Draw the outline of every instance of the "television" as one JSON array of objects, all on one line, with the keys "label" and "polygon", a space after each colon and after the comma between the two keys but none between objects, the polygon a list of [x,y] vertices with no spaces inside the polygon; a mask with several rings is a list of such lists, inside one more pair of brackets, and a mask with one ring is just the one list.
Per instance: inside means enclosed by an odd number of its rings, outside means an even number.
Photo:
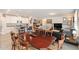
[{"label": "television", "polygon": [[62,28],[62,23],[54,23],[54,29],[57,30],[61,30]]}]

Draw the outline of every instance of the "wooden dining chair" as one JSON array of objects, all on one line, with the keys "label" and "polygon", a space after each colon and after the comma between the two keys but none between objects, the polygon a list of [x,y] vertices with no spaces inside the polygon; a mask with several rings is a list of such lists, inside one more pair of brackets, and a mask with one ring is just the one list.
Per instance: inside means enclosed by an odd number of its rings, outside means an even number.
[{"label": "wooden dining chair", "polygon": [[15,50],[15,38],[14,37],[15,33],[11,32],[10,35],[11,35],[12,43],[12,50]]},{"label": "wooden dining chair", "polygon": [[25,32],[22,36],[21,34],[20,41],[20,46],[22,50],[28,50],[29,40],[30,39],[26,34]]},{"label": "wooden dining chair", "polygon": [[12,43],[12,50],[16,50],[17,49],[15,48],[20,49],[19,46],[19,39],[17,34],[12,32],[11,31],[11,35]]}]

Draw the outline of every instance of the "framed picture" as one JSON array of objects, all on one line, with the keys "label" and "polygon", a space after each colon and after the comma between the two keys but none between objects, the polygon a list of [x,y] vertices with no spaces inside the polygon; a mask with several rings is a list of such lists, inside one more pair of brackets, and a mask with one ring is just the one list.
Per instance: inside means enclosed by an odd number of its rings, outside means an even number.
[{"label": "framed picture", "polygon": [[52,19],[47,19],[47,23],[51,23],[52,25]]}]

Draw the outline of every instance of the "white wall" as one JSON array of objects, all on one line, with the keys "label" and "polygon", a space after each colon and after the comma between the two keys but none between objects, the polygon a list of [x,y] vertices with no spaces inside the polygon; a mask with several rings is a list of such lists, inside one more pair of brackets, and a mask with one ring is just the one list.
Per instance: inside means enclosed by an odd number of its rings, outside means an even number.
[{"label": "white wall", "polygon": [[[52,20],[52,24],[57,23],[63,23],[63,17],[53,17]],[[47,24],[47,19],[42,19],[42,24]],[[49,18],[48,17],[48,19],[49,19]]]},{"label": "white wall", "polygon": [[1,15],[0,17],[0,34],[2,30],[2,24]]},{"label": "white wall", "polygon": [[52,19],[52,23],[63,23],[63,17],[53,17]]},{"label": "white wall", "polygon": [[79,18],[78,20],[78,37],[79,35]]},{"label": "white wall", "polygon": [[9,16],[3,17],[3,15],[0,19],[1,21],[2,19],[2,30],[1,34],[5,34],[10,32],[11,31],[15,31],[13,30],[18,31],[14,28],[16,27],[7,27],[7,23],[17,23],[18,20],[21,20],[23,24],[24,23],[28,23],[28,18],[19,17],[13,16]]},{"label": "white wall", "polygon": [[43,25],[47,24],[47,19],[42,19],[42,25]]}]

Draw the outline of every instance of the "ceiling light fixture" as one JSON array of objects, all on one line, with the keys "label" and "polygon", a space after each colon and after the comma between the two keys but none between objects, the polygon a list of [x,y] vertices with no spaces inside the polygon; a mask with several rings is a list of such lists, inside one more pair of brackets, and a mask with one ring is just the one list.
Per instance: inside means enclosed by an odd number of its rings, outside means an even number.
[{"label": "ceiling light fixture", "polygon": [[49,15],[56,15],[56,13],[49,13]]},{"label": "ceiling light fixture", "polygon": [[10,12],[10,10],[9,8],[6,12],[6,14]]}]

